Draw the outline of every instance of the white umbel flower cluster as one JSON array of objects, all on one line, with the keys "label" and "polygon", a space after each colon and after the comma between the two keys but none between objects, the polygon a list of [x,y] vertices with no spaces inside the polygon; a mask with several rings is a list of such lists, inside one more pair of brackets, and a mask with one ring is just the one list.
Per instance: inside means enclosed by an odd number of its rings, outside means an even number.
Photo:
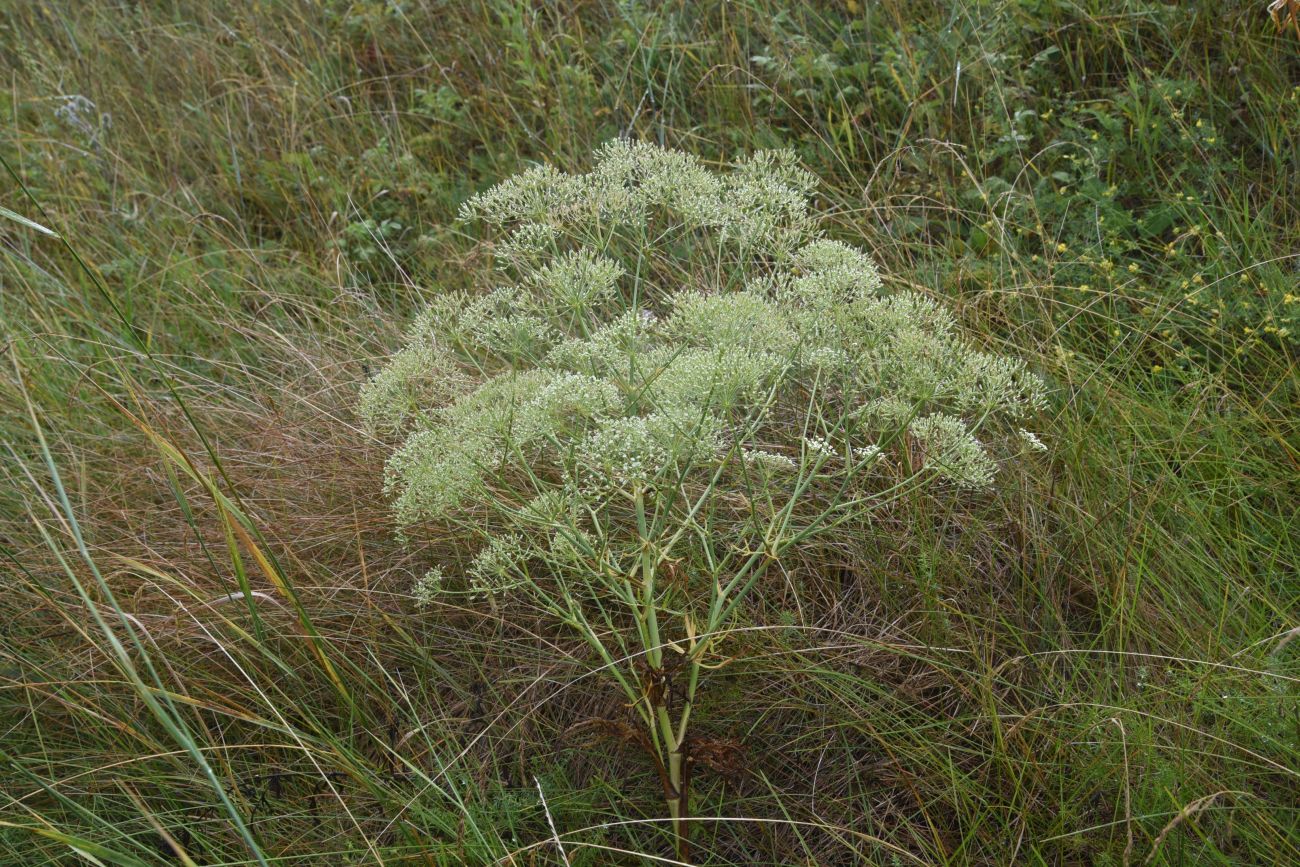
[{"label": "white umbel flower cluster", "polygon": [[[475,528],[483,548],[464,565],[462,586],[484,593],[576,569],[609,570],[638,545],[627,504],[633,500],[666,514],[704,491],[733,503],[752,502],[754,483],[813,494],[811,476],[831,487],[886,485],[885,472],[907,472],[965,490],[992,486],[1000,462],[1044,446],[1024,426],[1043,402],[1043,384],[1018,360],[989,354],[971,346],[943,306],[915,292],[886,293],[872,258],[855,247],[821,237],[809,200],[816,182],[788,153],[756,153],[717,173],[687,153],[618,140],[599,149],[590,172],[574,174],[539,166],[467,201],[461,217],[493,226],[492,252],[513,281],[476,294],[442,297],[429,309],[403,348],[363,390],[361,412],[377,431],[403,430],[405,438],[387,464],[387,485],[403,526],[431,522]],[[441,570],[422,585],[424,595],[457,581]]]},{"label": "white umbel flower cluster", "polygon": [[815,234],[816,222],[808,207],[808,197],[816,185],[816,178],[801,167],[789,151],[760,151],[738,161],[728,174],[712,172],[695,156],[645,143],[616,139],[598,149],[591,172],[571,175],[546,166],[530,169],[468,200],[461,209],[461,220],[480,220],[512,230],[506,241],[509,252],[533,248],[548,230],[561,233],[587,230],[596,225],[609,228],[645,225],[660,215],[671,214],[677,231],[710,230],[720,239],[757,254],[788,253]]}]

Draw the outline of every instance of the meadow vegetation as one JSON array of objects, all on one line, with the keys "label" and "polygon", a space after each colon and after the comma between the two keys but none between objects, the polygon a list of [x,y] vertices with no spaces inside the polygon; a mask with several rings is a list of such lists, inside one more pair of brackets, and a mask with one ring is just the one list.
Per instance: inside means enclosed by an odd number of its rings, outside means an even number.
[{"label": "meadow vegetation", "polygon": [[1265,3],[1048,0],[947,3],[777,2],[62,2],[1,9],[0,184],[0,860],[5,863],[208,864],[1300,864],[1300,382],[1300,35],[1274,26]]}]

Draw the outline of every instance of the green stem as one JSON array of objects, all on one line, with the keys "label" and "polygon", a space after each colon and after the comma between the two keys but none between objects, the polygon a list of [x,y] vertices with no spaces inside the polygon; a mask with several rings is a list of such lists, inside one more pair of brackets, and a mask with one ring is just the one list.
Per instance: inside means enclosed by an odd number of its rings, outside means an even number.
[{"label": "green stem", "polygon": [[643,490],[638,486],[634,492],[634,502],[641,548],[641,576],[642,580],[639,618],[645,625],[646,653],[647,663],[656,670],[662,666],[662,651],[655,599],[655,563],[649,535]]},{"label": "green stem", "polygon": [[673,824],[676,854],[679,860],[685,860],[689,855],[688,798],[687,785],[684,772],[686,755],[680,747],[669,754],[669,780],[675,794],[667,802],[669,814]]},{"label": "green stem", "polygon": [[[638,618],[644,625],[646,660],[655,681],[649,701],[652,705],[656,725],[651,725],[651,735],[662,765],[666,767],[668,789],[665,793],[666,806],[673,826],[677,858],[685,860],[689,853],[689,841],[686,815],[688,802],[686,769],[685,738],[690,711],[689,701],[683,710],[678,725],[674,725],[668,706],[668,685],[663,670],[663,650],[658,621],[655,581],[657,563],[650,536],[643,488],[634,489],[633,497],[641,549],[641,594]],[[698,680],[699,664],[691,662],[689,692],[692,697]]]}]

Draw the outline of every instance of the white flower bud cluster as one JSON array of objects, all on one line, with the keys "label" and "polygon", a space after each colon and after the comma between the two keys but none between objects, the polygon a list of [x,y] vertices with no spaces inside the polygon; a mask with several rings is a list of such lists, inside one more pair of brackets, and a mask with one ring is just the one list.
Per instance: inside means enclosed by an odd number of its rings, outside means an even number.
[{"label": "white flower bud cluster", "polygon": [[512,532],[491,537],[471,562],[467,570],[470,591],[475,594],[492,595],[509,589],[524,579],[522,567],[530,552],[522,537]]},{"label": "white flower bud cluster", "polygon": [[587,186],[580,176],[573,176],[544,165],[526,170],[501,182],[491,189],[468,200],[461,208],[460,215],[462,220],[480,219],[500,225],[508,221],[518,221],[525,224],[555,224],[583,206],[587,199]]},{"label": "white flower bud cluster", "polygon": [[773,474],[793,473],[799,469],[799,463],[787,455],[761,449],[744,448],[741,454],[746,465],[763,472]]},{"label": "white flower bud cluster", "polygon": [[563,254],[553,262],[541,265],[529,275],[533,298],[542,303],[552,305],[557,312],[582,315],[610,303],[616,297],[618,282],[625,274],[621,265],[617,262],[583,248]]},{"label": "white flower bud cluster", "polygon": [[1018,432],[1021,439],[1024,443],[1026,447],[1032,451],[1043,452],[1047,452],[1049,447],[1034,433],[1021,427]]},{"label": "white flower bud cluster", "polygon": [[362,413],[378,431],[404,430],[406,438],[388,462],[386,480],[402,525],[436,521],[476,529],[484,544],[460,580],[438,571],[421,582],[421,594],[452,584],[487,594],[558,570],[607,569],[637,547],[628,508],[700,486],[738,503],[750,502],[754,482],[791,491],[814,470],[833,487],[881,485],[879,468],[917,465],[887,458],[905,449],[938,478],[965,490],[992,486],[999,462],[1046,447],[1022,425],[1044,402],[1043,384],[1021,361],[985,353],[964,340],[953,317],[936,301],[913,292],[887,293],[871,257],[855,247],[820,237],[809,203],[816,181],[786,153],[757,153],[721,173],[708,170],[696,157],[646,144],[617,141],[598,150],[591,172],[573,175],[545,167],[531,169],[468,201],[461,214],[505,231],[495,249],[516,272],[516,284],[437,300],[387,367],[362,389]]},{"label": "white flower bud cluster", "polygon": [[466,383],[449,351],[432,341],[416,338],[390,358],[386,366],[364,385],[361,390],[359,412],[369,429],[376,432],[398,432],[411,420],[446,402],[461,391]]},{"label": "white flower bud cluster", "polygon": [[496,250],[502,264],[520,271],[525,271],[545,261],[547,256],[555,251],[560,241],[560,233],[554,225],[540,223],[528,223],[518,227]]},{"label": "white flower bud cluster", "polygon": [[610,487],[631,489],[650,485],[660,476],[669,463],[671,454],[646,417],[631,416],[610,420],[592,432],[578,444],[578,466],[586,482],[586,490],[590,493],[599,493]]},{"label": "white flower bud cluster", "polygon": [[571,175],[547,166],[531,168],[466,201],[459,214],[463,221],[481,220],[513,231],[504,246],[509,255],[536,250],[546,233],[536,227],[541,224],[580,235],[596,226],[645,224],[657,213],[667,214],[680,231],[711,230],[720,238],[758,255],[788,254],[814,235],[817,223],[809,208],[809,195],[816,186],[816,178],[801,167],[789,151],[760,151],[737,162],[732,172],[722,175],[709,171],[696,156],[646,143],[615,139],[597,150],[591,172]]},{"label": "white flower bud cluster", "polygon": [[813,459],[827,459],[836,457],[838,453],[836,449],[824,438],[819,436],[813,437],[804,437],[803,442],[805,450]]},{"label": "white flower bud cluster", "polygon": [[997,467],[984,446],[961,418],[943,414],[933,414],[913,421],[909,427],[909,432],[922,446],[925,466],[935,471],[942,477],[962,487],[976,489],[987,487],[992,484]]},{"label": "white flower bud cluster", "polygon": [[417,580],[413,589],[413,594],[418,605],[422,607],[432,604],[442,595],[446,588],[447,579],[442,567],[435,566]]}]

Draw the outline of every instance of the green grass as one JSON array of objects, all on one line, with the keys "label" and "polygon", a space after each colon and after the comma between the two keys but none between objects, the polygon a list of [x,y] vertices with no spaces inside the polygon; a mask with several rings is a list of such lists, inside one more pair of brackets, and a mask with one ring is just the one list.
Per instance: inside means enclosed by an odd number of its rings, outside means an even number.
[{"label": "green grass", "polygon": [[484,611],[415,608],[410,586],[429,564],[399,542],[380,488],[386,445],[364,435],[354,413],[357,391],[430,296],[466,286],[476,250],[454,213],[466,196],[539,159],[577,168],[596,144],[625,132],[722,160],[752,148],[790,145],[825,182],[821,202],[840,236],[873,250],[890,285],[942,295],[986,344],[1032,359],[1053,387],[1048,456],[1034,472],[1007,473],[998,495],[943,509],[915,504],[881,517],[852,547],[818,551],[794,581],[771,575],[701,694],[694,864],[1282,864],[1300,862],[1300,531],[1300,391],[1295,369],[1300,303],[1300,39],[1273,29],[1263,2],[776,3],[306,3],[278,2],[12,4],[0,12],[1,154],[0,205],[57,231],[67,243],[0,217],[0,444],[0,862],[563,864],[553,825],[572,864],[663,863],[673,847],[653,774],[626,734],[627,707],[596,675],[585,647],[518,603]]}]

